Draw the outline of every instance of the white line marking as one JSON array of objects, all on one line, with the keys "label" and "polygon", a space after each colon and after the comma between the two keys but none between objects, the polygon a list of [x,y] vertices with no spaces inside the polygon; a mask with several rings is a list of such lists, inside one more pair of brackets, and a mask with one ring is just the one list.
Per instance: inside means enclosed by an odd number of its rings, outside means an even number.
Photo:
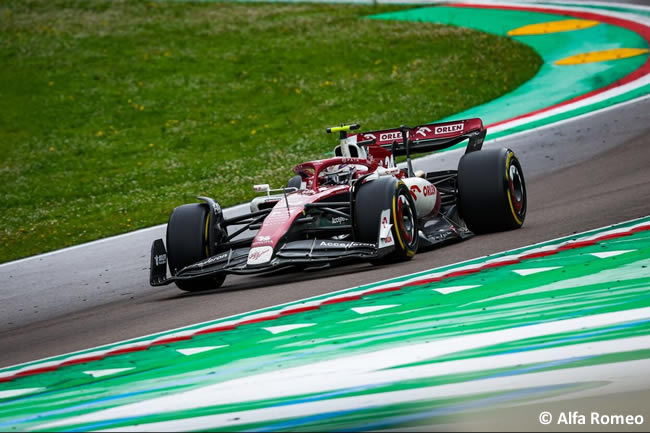
[{"label": "white line marking", "polygon": [[552,270],[558,269],[561,267],[541,267],[539,268],[522,269],[514,270],[512,271],[522,276],[526,276],[542,272],[544,272]]},{"label": "white line marking", "polygon": [[384,305],[365,307],[361,307],[351,308],[351,310],[359,314],[365,314],[390,308],[396,307],[400,305],[399,304],[396,304],[392,305]]},{"label": "white line marking", "polygon": [[269,327],[262,328],[265,330],[273,334],[277,334],[286,332],[301,328],[308,327],[316,325],[315,323],[308,323],[306,324],[283,325],[279,326]]},{"label": "white line marking", "polygon": [[99,370],[85,371],[82,373],[90,375],[96,378],[115,374],[134,369],[136,367],[132,367],[128,368],[123,368],[107,369]]},{"label": "white line marking", "polygon": [[218,346],[211,346],[199,347],[183,349],[177,349],[177,353],[178,352],[186,356],[190,356],[195,354],[202,353],[208,351],[214,350],[219,348],[228,347],[228,345],[222,345]]},{"label": "white line marking", "polygon": [[617,250],[619,251],[614,251],[595,253],[590,253],[590,254],[599,258],[607,258],[616,256],[624,254],[630,252],[637,251],[635,250]]},{"label": "white line marking", "polygon": [[463,286],[457,286],[442,288],[432,289],[435,291],[444,295],[461,291],[478,287],[480,287],[480,285],[467,285]]}]

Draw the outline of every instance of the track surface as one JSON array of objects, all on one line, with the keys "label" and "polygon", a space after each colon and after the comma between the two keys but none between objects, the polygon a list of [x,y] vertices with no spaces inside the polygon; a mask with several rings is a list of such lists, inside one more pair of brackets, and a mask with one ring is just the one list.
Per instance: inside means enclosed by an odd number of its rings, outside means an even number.
[{"label": "track surface", "polygon": [[[311,273],[288,273],[267,277],[229,277],[222,289],[200,294],[184,294],[174,287],[152,288],[148,286],[148,251],[151,240],[164,234],[163,228],[156,228],[66,251],[0,266],[1,298],[0,346],[8,349],[0,352],[0,367],[112,342],[272,305],[477,257],[650,214],[650,205],[647,200],[650,195],[650,98],[641,100],[586,117],[500,140],[485,146],[512,147],[519,155],[527,177],[530,210],[523,230],[476,237],[465,242],[417,255],[412,262],[378,269],[365,264],[352,265]],[[454,167],[454,153],[444,157],[445,167]],[[431,168],[441,163],[432,158],[426,162]]]}]

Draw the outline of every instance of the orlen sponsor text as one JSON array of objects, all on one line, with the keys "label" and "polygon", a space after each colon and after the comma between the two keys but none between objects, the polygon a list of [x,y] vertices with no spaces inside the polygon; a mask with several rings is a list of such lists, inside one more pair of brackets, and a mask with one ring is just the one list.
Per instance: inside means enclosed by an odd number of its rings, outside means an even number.
[{"label": "orlen sponsor text", "polygon": [[442,126],[437,126],[435,129],[435,134],[444,134],[456,132],[459,132],[463,130],[463,126],[462,122],[457,124],[448,125]]}]

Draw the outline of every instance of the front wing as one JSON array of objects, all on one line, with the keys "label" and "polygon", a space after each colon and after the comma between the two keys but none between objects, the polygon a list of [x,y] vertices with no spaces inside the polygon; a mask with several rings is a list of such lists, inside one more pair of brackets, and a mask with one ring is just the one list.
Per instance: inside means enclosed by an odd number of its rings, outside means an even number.
[{"label": "front wing", "polygon": [[363,243],[351,241],[324,239],[301,240],[286,243],[276,250],[274,258],[270,262],[259,265],[247,265],[249,247],[233,249],[223,252],[179,270],[174,276],[167,277],[167,253],[162,239],[157,239],[152,243],[151,256],[150,280],[151,286],[159,286],[169,284],[175,281],[192,279],[227,273],[238,274],[249,274],[269,272],[291,266],[320,266],[350,259],[369,260],[379,258],[385,253],[379,250],[376,244]]}]

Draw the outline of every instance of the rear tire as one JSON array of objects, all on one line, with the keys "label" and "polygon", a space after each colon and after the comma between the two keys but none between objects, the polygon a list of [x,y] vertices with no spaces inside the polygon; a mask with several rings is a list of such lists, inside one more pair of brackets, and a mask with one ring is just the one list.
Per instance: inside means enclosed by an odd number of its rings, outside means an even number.
[{"label": "rear tire", "polygon": [[364,184],[360,186],[356,194],[354,207],[355,223],[355,239],[359,241],[374,244],[378,243],[381,225],[380,217],[385,209],[390,209],[391,235],[394,241],[395,250],[382,258],[372,261],[376,264],[410,260],[416,254],[419,243],[419,230],[415,207],[408,188],[404,183],[393,177],[383,177]]},{"label": "rear tire", "polygon": [[476,233],[487,233],[520,228],[525,220],[527,205],[527,196],[523,172],[520,164],[512,150],[503,148],[477,151],[466,154],[460,160],[458,170],[458,201],[460,214],[470,230]]},{"label": "rear tire", "polygon": [[[166,238],[168,260],[170,271],[173,277],[180,270],[187,266],[209,257],[210,253],[207,238],[207,229],[209,222],[209,207],[205,204],[185,204],[174,209],[169,219]],[[174,282],[181,290],[193,292],[219,288],[225,280],[225,274],[217,276],[213,276],[188,280],[181,280]]]}]

